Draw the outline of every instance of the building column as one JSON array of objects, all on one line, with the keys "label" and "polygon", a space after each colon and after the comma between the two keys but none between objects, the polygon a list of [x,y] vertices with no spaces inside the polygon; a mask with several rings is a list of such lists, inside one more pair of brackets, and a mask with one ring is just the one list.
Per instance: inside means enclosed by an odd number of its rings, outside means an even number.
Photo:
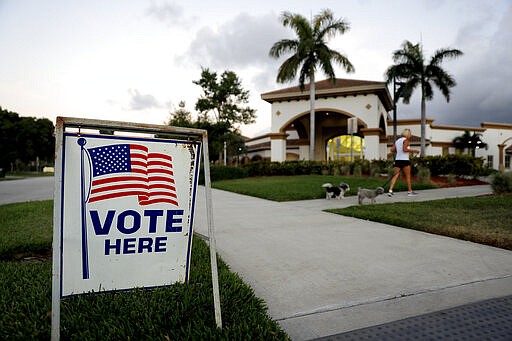
[{"label": "building column", "polygon": [[286,139],[288,135],[289,134],[283,133],[272,133],[270,134],[269,134],[271,141],[271,161],[273,161],[282,162],[286,160]]},{"label": "building column", "polygon": [[365,151],[364,155],[365,159],[370,160],[381,159],[380,152],[380,136],[382,133],[382,128],[363,128],[359,130],[362,133],[365,140]]},{"label": "building column", "polygon": [[500,144],[498,145],[499,151],[499,168],[498,166],[499,171],[503,172],[505,168],[504,165],[504,150],[505,144]]},{"label": "building column", "polygon": [[309,160],[309,141],[308,144],[304,145],[299,145],[299,160]]}]

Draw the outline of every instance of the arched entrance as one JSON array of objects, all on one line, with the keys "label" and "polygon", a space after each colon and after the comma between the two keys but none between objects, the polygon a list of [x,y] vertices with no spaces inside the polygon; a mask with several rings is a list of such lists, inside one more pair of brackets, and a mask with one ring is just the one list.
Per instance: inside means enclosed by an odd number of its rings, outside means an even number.
[{"label": "arched entrance", "polygon": [[[348,135],[348,119],[356,116],[346,112],[330,108],[320,108],[315,110],[315,151],[314,160],[328,160],[327,147],[330,140],[339,136]],[[294,146],[298,155],[298,159],[309,159],[309,133],[310,119],[309,110],[295,116],[281,127],[280,132],[289,135],[286,142],[288,147]],[[358,131],[367,127],[366,123],[358,118]],[[358,133],[359,140],[353,139],[360,146],[365,144],[360,139],[364,139],[363,135]]]},{"label": "arched entrance", "polygon": [[511,148],[505,148],[507,147],[507,143],[510,144],[509,141],[512,141],[512,137],[505,139],[504,142],[498,145],[499,151],[499,171],[503,171],[507,168],[511,169],[511,166],[512,150],[508,150]]},{"label": "arched entrance", "polygon": [[357,135],[341,135],[328,140],[327,143],[326,150],[327,160],[332,161],[352,161],[364,158],[364,138]]}]

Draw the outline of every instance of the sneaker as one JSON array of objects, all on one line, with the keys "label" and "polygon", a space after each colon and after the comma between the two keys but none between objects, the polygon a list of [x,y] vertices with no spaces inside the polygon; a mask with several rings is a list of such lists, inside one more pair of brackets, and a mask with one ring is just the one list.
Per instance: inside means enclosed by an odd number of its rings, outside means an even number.
[{"label": "sneaker", "polygon": [[408,196],[414,196],[418,195],[418,193],[414,191],[410,192],[408,192]]},{"label": "sneaker", "polygon": [[388,191],[387,195],[389,196],[387,197],[392,197],[394,195],[393,191]]}]

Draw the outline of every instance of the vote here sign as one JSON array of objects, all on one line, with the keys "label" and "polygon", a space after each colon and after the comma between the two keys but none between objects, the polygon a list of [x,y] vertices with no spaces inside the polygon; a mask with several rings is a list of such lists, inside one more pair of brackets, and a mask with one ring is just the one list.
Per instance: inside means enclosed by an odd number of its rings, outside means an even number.
[{"label": "vote here sign", "polygon": [[61,297],[90,292],[120,290],[138,287],[157,287],[188,280],[193,228],[194,209],[200,158],[201,142],[176,140],[69,133],[65,132],[63,138],[60,233],[61,267],[60,265]]}]

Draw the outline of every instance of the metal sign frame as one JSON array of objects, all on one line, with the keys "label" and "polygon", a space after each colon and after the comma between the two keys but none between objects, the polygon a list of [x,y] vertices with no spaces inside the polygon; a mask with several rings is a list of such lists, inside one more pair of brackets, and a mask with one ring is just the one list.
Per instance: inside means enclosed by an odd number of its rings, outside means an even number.
[{"label": "metal sign frame", "polygon": [[212,203],[207,130],[147,124],[77,118],[65,117],[57,117],[56,124],[56,148],[54,198],[53,243],[52,286],[52,319],[51,340],[60,340],[60,317],[62,252],[61,235],[61,224],[63,204],[62,199],[64,133],[70,128],[99,130],[149,134],[159,134],[188,139],[192,138],[202,142],[203,163],[205,184],[206,214],[210,252],[215,318],[217,327],[222,329],[222,324],[218,278],[218,271],[216,253],[216,244],[215,240]]}]

